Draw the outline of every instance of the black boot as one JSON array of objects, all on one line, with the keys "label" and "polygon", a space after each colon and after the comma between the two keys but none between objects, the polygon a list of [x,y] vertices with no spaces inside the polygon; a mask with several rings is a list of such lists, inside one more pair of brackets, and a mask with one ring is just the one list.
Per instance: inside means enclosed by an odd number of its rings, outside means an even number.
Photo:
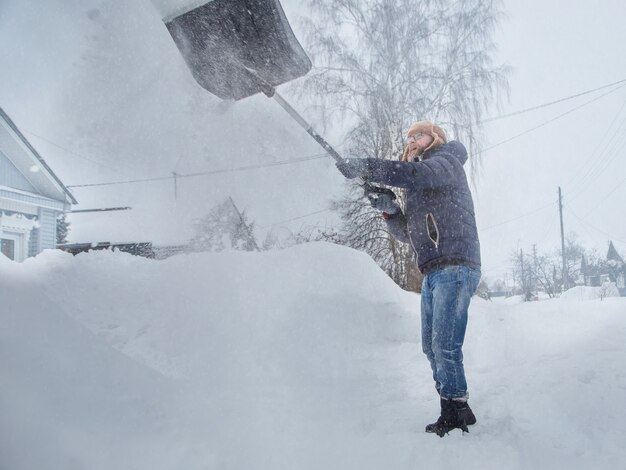
[{"label": "black boot", "polygon": [[450,431],[457,428],[461,429],[464,432],[469,432],[468,425],[472,425],[476,423],[476,419],[471,409],[466,401],[454,400],[450,400],[442,398],[440,401],[441,405],[441,415],[436,422],[426,426],[426,432],[431,433],[436,433],[438,436],[442,437]]},{"label": "black boot", "polygon": [[457,420],[467,425],[474,425],[477,420],[467,401],[451,400],[456,409],[457,416]]}]

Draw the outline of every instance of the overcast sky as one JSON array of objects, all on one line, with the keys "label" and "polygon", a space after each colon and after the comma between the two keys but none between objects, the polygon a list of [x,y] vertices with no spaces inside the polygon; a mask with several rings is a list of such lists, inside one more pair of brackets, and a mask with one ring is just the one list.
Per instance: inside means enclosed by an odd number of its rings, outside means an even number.
[{"label": "overcast sky", "polygon": [[[626,86],[601,98],[614,87],[532,112],[486,125],[489,147],[543,124],[577,107],[583,107],[516,139],[486,152],[483,156],[484,169],[477,187],[477,212],[486,271],[492,273],[507,265],[507,253],[514,248],[531,250],[534,243],[542,251],[560,246],[557,194],[558,186],[563,189],[565,233],[575,232],[584,244],[604,252],[611,238],[622,253],[626,251],[626,224],[623,207],[626,190],[626,109]],[[504,3],[508,18],[502,22],[497,37],[499,61],[514,67],[509,79],[511,90],[511,103],[502,104],[502,114],[549,102],[618,81],[626,78],[626,63],[623,59],[623,20],[626,16],[626,3],[619,1],[594,2],[589,0],[573,2],[532,0],[525,2],[508,1]]]},{"label": "overcast sky", "polygon": [[[67,185],[107,182],[232,169],[237,171],[180,179],[175,190],[171,180],[73,189],[80,208],[133,205],[133,212],[72,216],[71,241],[151,241],[158,243],[182,243],[193,233],[192,222],[223,197],[231,196],[266,231],[298,230],[306,226],[331,224],[336,217],[327,210],[329,198],[341,192],[343,181],[330,158],[322,157],[287,166],[280,162],[322,153],[320,147],[273,102],[261,95],[227,106],[197,86],[160,20],[167,9],[182,2],[165,0],[128,2],[95,0],[52,0],[33,2],[3,0],[0,6],[0,106],[4,108]],[[563,187],[565,232],[576,232],[583,243],[604,252],[611,238],[620,252],[626,252],[626,226],[623,215],[623,201],[626,194],[626,114],[626,88],[609,88],[532,112],[486,124],[486,148],[523,133],[527,134],[486,151],[482,156],[483,167],[474,189],[485,275],[493,280],[508,268],[510,251],[536,247],[541,253],[560,247],[556,188]],[[626,63],[623,59],[623,20],[626,16],[626,3],[617,0],[568,2],[552,0],[504,1],[505,16],[498,31],[496,62],[512,66],[510,101],[502,101],[492,117],[557,100],[626,78]],[[296,0],[282,1],[296,34],[302,10]],[[261,163],[278,165],[246,171],[237,168]],[[328,134],[333,144],[340,148],[341,135]],[[558,118],[562,114],[576,107],[581,108]]]}]

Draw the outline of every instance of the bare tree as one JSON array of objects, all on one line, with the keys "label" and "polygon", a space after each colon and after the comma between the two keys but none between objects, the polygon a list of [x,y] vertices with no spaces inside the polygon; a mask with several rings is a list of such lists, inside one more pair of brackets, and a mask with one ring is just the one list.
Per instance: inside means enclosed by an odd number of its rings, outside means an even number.
[{"label": "bare tree", "polygon": [[531,256],[521,250],[515,250],[511,253],[512,271],[514,279],[517,283],[519,291],[522,295],[525,301],[531,300],[533,297],[533,264]]},{"label": "bare tree", "polygon": [[263,243],[262,248],[264,250],[275,249],[273,248],[282,249],[301,244],[321,241],[338,244],[343,244],[336,230],[331,227],[305,226],[295,233],[290,231],[289,235],[280,239],[271,230],[267,235]]},{"label": "bare tree", "polygon": [[[575,285],[576,280],[580,275],[581,260],[585,255],[585,248],[579,243],[577,234],[571,231],[565,239],[565,269],[566,267],[565,278],[562,282],[566,289]],[[562,256],[561,250],[558,257]]]},{"label": "bare tree", "polygon": [[[533,292],[540,290],[548,294],[551,298],[556,296],[561,290],[564,285],[562,273],[562,259],[561,250],[555,250],[547,254],[537,251],[535,246],[532,255],[517,249],[511,252],[512,274],[517,287],[517,291],[522,293],[527,297]],[[595,275],[606,271],[606,262],[593,250],[587,251],[578,241],[577,235],[573,232],[567,235],[565,246],[565,260],[567,284],[573,286],[575,281],[585,283],[584,275]],[[586,273],[580,268],[584,263]]]},{"label": "bare tree", "polygon": [[254,228],[254,222],[249,222],[245,212],[240,213],[229,198],[216,206],[204,217],[195,222],[195,236],[189,241],[189,247],[195,251],[213,251],[218,252],[228,249],[247,251],[252,251],[258,248],[253,234]]},{"label": "bare tree", "polygon": [[344,223],[337,239],[338,242],[367,252],[392,279],[401,287],[408,290],[418,291],[421,285],[422,277],[417,269],[415,261],[408,245],[397,241],[388,231],[385,221],[376,210],[372,209],[368,202],[363,199],[360,187],[352,190],[352,195],[334,203],[335,208],[341,212]]},{"label": "bare tree", "polygon": [[557,293],[557,288],[555,276],[555,272],[557,269],[558,264],[555,264],[558,260],[545,255],[538,255],[534,268],[534,275],[539,289],[542,290],[551,298],[555,297]]},{"label": "bare tree", "polygon": [[607,281],[606,281],[600,286],[599,291],[599,296],[601,301],[608,297],[615,296],[616,292],[619,296],[615,282]]},{"label": "bare tree", "polygon": [[[341,118],[351,130],[347,141],[348,155],[397,160],[405,145],[404,131],[414,120],[429,119],[438,122],[453,136],[464,141],[471,154],[477,154],[480,146],[479,123],[486,108],[499,91],[506,88],[504,69],[492,66],[491,54],[493,47],[491,36],[500,14],[497,0],[468,0],[463,2],[447,0],[309,0],[313,16],[308,22],[307,47],[316,66],[305,82],[305,90],[319,97],[331,120]],[[346,200],[338,201],[337,206],[345,222],[343,229],[344,239],[350,246],[367,251],[398,284],[406,288],[415,288],[419,281],[409,248],[394,241],[388,233],[378,213],[372,211],[362,199],[362,192],[355,189]]]}]

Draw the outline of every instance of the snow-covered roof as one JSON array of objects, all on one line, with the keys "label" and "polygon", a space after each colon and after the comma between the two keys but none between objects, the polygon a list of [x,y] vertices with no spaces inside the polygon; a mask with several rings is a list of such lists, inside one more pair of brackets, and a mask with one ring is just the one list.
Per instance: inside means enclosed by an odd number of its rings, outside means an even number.
[{"label": "snow-covered roof", "polygon": [[41,156],[25,137],[0,106],[0,149],[4,154],[42,196],[55,200],[77,204],[77,201],[71,193],[52,170]]}]

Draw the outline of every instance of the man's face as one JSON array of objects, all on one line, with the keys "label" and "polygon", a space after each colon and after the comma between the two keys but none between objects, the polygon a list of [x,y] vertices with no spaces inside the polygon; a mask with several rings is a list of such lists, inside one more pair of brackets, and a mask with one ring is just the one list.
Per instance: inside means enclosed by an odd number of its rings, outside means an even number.
[{"label": "man's face", "polygon": [[433,143],[434,139],[432,135],[420,133],[417,133],[412,136],[408,138],[409,153],[409,157],[414,160],[415,160],[417,156],[421,155],[425,149],[429,147]]}]

